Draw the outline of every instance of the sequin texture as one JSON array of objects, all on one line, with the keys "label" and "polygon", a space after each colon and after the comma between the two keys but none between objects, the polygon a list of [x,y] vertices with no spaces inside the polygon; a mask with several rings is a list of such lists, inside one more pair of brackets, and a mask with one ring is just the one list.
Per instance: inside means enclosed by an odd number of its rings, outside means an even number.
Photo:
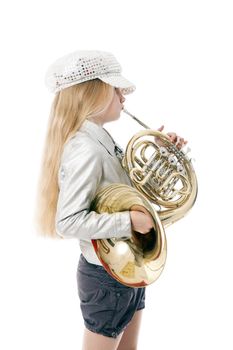
[{"label": "sequin texture", "polygon": [[123,77],[121,74],[122,69],[119,63],[111,53],[103,51],[87,50],[85,51],[76,51],[60,58],[53,63],[47,70],[45,78],[45,83],[49,90],[55,93],[63,89],[79,83],[98,78],[111,85],[121,89],[123,94],[128,94],[132,92],[136,89],[135,85]]}]

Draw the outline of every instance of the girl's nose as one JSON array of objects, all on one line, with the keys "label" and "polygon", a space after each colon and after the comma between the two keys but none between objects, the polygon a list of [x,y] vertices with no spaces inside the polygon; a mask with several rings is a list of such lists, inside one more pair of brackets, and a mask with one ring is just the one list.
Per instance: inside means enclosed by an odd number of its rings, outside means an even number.
[{"label": "girl's nose", "polygon": [[119,96],[121,104],[122,103],[125,101],[125,98],[122,94],[119,88],[116,88],[116,90]]},{"label": "girl's nose", "polygon": [[123,96],[121,92],[120,93],[120,101],[122,104],[125,100],[125,97]]}]

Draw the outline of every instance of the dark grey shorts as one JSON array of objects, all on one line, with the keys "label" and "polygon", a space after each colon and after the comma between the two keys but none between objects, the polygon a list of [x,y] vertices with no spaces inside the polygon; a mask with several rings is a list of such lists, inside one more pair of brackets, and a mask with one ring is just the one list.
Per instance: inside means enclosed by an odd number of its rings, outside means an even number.
[{"label": "dark grey shorts", "polygon": [[77,275],[78,293],[80,300],[80,307],[86,328],[96,333],[115,338],[124,330],[136,311],[145,308],[145,287],[141,288],[134,288],[123,285],[109,275],[101,265],[90,264],[81,253],[77,270]]}]

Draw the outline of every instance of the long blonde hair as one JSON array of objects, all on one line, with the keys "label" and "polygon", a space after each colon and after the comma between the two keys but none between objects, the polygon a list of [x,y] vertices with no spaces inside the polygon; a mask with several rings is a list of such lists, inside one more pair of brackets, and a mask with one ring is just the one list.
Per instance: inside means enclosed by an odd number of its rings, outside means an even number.
[{"label": "long blonde hair", "polygon": [[56,233],[55,222],[55,218],[57,206],[57,202],[59,193],[58,180],[58,172],[60,164],[60,160],[65,143],[77,132],[84,121],[86,119],[98,116],[106,110],[112,101],[114,91],[114,87],[98,79],[96,79],[77,84],[62,90],[55,95],[51,108],[47,129],[41,163],[41,169],[38,181],[36,204],[34,221],[37,233],[45,237],[56,238],[62,238]]}]

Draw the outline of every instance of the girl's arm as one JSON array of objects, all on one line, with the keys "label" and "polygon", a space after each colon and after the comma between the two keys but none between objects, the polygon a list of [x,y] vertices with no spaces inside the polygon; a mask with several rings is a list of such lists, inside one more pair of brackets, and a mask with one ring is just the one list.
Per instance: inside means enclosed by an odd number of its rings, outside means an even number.
[{"label": "girl's arm", "polygon": [[103,175],[102,168],[102,157],[101,152],[96,149],[96,144],[86,144],[80,143],[80,145],[75,145],[61,163],[59,175],[60,175],[60,191],[57,206],[56,219],[56,228],[57,234],[65,238],[76,238],[86,240],[107,238],[114,237],[131,237],[132,233],[130,211],[111,213],[103,213],[99,214],[94,211],[89,210],[91,202],[94,198]]}]

